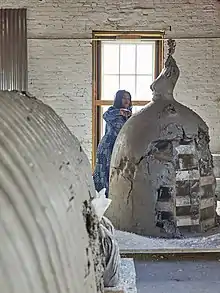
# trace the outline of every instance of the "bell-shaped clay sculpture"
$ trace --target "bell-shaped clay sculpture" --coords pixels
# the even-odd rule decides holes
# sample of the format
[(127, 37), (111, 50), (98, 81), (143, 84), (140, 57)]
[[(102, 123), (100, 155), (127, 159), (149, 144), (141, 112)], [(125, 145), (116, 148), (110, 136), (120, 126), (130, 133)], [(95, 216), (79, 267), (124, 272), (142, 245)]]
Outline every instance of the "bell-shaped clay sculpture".
[(173, 91), (179, 76), (179, 69), (172, 55), (174, 51), (174, 42), (169, 40), (170, 49), (164, 68), (161, 73), (151, 86), (153, 97), (152, 101), (141, 111), (133, 115), (124, 126), (120, 132), (115, 144), (112, 156), (110, 175), (110, 196), (112, 203), (108, 212), (108, 216), (114, 225), (118, 229), (143, 235), (154, 236), (180, 237), (186, 232), (203, 232), (216, 225), (216, 217), (215, 178), (213, 174), (213, 166), (212, 157), (209, 147), (209, 134), (207, 125), (197, 114), (187, 107), (174, 100)]
[(14, 92), (0, 92), (0, 100), (1, 104), (0, 115), (0, 232), (1, 239), (0, 248), (0, 291), (6, 293), (93, 293), (103, 293), (104, 256), (100, 247), (100, 230), (98, 220), (92, 208), (92, 201), (95, 196), (95, 190), (92, 180), (90, 164), (78, 141), (55, 112), (51, 108), (40, 101), (25, 94)]

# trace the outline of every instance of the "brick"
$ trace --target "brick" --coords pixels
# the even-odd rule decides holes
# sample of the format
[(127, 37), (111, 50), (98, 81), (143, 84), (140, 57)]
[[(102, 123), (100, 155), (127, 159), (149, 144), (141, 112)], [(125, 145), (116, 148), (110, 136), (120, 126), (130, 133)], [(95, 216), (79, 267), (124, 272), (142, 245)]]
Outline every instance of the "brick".
[(172, 213), (175, 207), (174, 208), (174, 203), (170, 201), (171, 202), (165, 202), (157, 201), (156, 206), (156, 210), (159, 211), (168, 212)]
[(184, 181), (180, 181), (176, 182), (176, 196), (179, 197), (185, 197), (190, 195), (190, 181), (188, 180)]
[(199, 219), (192, 219), (191, 216), (180, 216), (176, 217), (177, 219), (177, 225), (178, 227), (187, 226), (194, 226), (199, 225)]
[(177, 196), (176, 199), (176, 207), (180, 207), (189, 206), (191, 204), (190, 199), (190, 197), (188, 196)]
[(188, 155), (192, 154), (196, 154), (194, 153), (196, 152), (195, 145), (191, 145), (191, 144), (189, 145), (180, 145), (175, 148), (179, 155), (180, 154), (190, 154)]
[(180, 154), (178, 155), (179, 159), (179, 169), (189, 169), (187, 170), (192, 169), (198, 169), (198, 162), (196, 160), (194, 155), (192, 154)]
[(214, 199), (215, 198), (205, 198), (201, 200), (200, 208), (203, 209), (207, 208), (214, 205), (215, 204)]
[(160, 187), (160, 189), (158, 191), (158, 201), (168, 201), (172, 198), (173, 188), (169, 187)]
[(212, 218), (202, 221), (201, 225), (201, 229), (202, 231), (206, 231), (215, 225), (216, 221), (215, 222), (215, 218)]
[(184, 171), (177, 171), (176, 174), (176, 179), (177, 181), (190, 180), (198, 180), (200, 176), (198, 170), (186, 170)]
[(211, 185), (205, 185), (201, 187), (201, 198), (208, 198), (213, 197), (213, 186)]
[(201, 177), (200, 180), (200, 185), (202, 186), (206, 185), (210, 185), (214, 183), (215, 181), (215, 177), (213, 176), (204, 176), (206, 177)]
[(201, 220), (206, 220), (210, 218), (213, 218), (214, 220), (215, 216), (215, 208), (214, 210), (213, 206), (208, 206), (210, 207), (205, 208), (200, 211), (200, 220), (203, 221)]

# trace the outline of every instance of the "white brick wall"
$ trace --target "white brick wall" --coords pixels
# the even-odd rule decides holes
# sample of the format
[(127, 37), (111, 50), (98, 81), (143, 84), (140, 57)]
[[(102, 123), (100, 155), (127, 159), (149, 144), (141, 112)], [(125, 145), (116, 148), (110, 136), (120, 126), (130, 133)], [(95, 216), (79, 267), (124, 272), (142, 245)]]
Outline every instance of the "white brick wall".
[[(91, 46), (89, 40), (52, 40), (51, 37), (91, 36), (92, 30), (158, 30), (172, 28), (170, 35), (177, 36), (208, 36), (220, 33), (220, 2), (216, 0), (124, 0), (120, 1), (116, 0), (109, 1), (105, 0), (47, 0), (38, 1), (30, 0), (17, 1), (13, 0), (0, 0), (1, 7), (9, 8), (28, 7), (29, 63), (29, 76), (30, 92), (40, 97), (54, 108), (63, 118), (66, 123), (79, 139), (90, 158), (91, 156), (91, 121), (92, 117), (91, 106), (92, 102), (91, 61)], [(203, 117), (210, 127), (212, 151), (220, 153), (220, 138), (219, 134), (220, 124), (220, 40), (182, 40), (177, 42), (176, 58), (180, 67), (181, 75), (176, 91), (176, 96), (178, 100), (191, 107)], [(44, 36), (48, 39), (37, 39)]]
[(92, 143), (91, 139), (92, 127), (91, 118), (92, 114), (91, 95), (91, 56), (91, 47), (90, 42), (70, 40), (35, 40), (29, 40), (29, 76), (30, 92), (39, 97), (53, 107), (64, 120), (71, 130), (78, 138), (89, 157), (91, 157), (91, 153)]

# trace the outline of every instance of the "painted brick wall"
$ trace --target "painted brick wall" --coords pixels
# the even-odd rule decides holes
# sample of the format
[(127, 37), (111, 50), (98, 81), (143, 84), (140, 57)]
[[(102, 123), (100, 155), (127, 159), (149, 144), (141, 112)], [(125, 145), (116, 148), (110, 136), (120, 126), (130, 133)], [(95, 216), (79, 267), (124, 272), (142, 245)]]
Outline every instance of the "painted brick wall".
[[(1, 7), (9, 8), (28, 7), (28, 14), (29, 76), (30, 92), (38, 96), (49, 104), (57, 111), (80, 141), (87, 154), (91, 159), (91, 125), (92, 115), (91, 108), (92, 102), (91, 57), (91, 45), (89, 40), (62, 40), (63, 37), (90, 37), (92, 30), (160, 30), (172, 28), (168, 34), (172, 36), (210, 36), (220, 34), (220, 3), (216, 0), (134, 0), (125, 1), (87, 0), (44, 0), (40, 1), (28, 0), (19, 1), (13, 0), (0, 0)], [(182, 40), (177, 42), (177, 49), (176, 56), (181, 72), (181, 76), (176, 89), (176, 96), (178, 100), (191, 107), (204, 118), (210, 127), (211, 139), (211, 148), (214, 153), (220, 153), (220, 82), (220, 40)], [(51, 39), (58, 36), (59, 40)], [(39, 39), (43, 36), (47, 39)]]

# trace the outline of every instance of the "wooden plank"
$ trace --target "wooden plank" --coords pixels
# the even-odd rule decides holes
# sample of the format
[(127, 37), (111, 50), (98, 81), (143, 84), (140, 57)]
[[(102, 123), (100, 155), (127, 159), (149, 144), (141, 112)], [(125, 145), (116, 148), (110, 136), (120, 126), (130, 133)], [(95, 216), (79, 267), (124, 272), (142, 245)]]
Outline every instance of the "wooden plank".
[(177, 249), (173, 248), (175, 249), (159, 249), (151, 250), (153, 249), (133, 250), (121, 250), (120, 253), (122, 258), (127, 257), (137, 259), (146, 260), (153, 261), (151, 260), (162, 261), (166, 261), (175, 260), (179, 261), (188, 260), (205, 260), (209, 261), (218, 260), (220, 259), (220, 249), (194, 249), (196, 248), (188, 249)]

